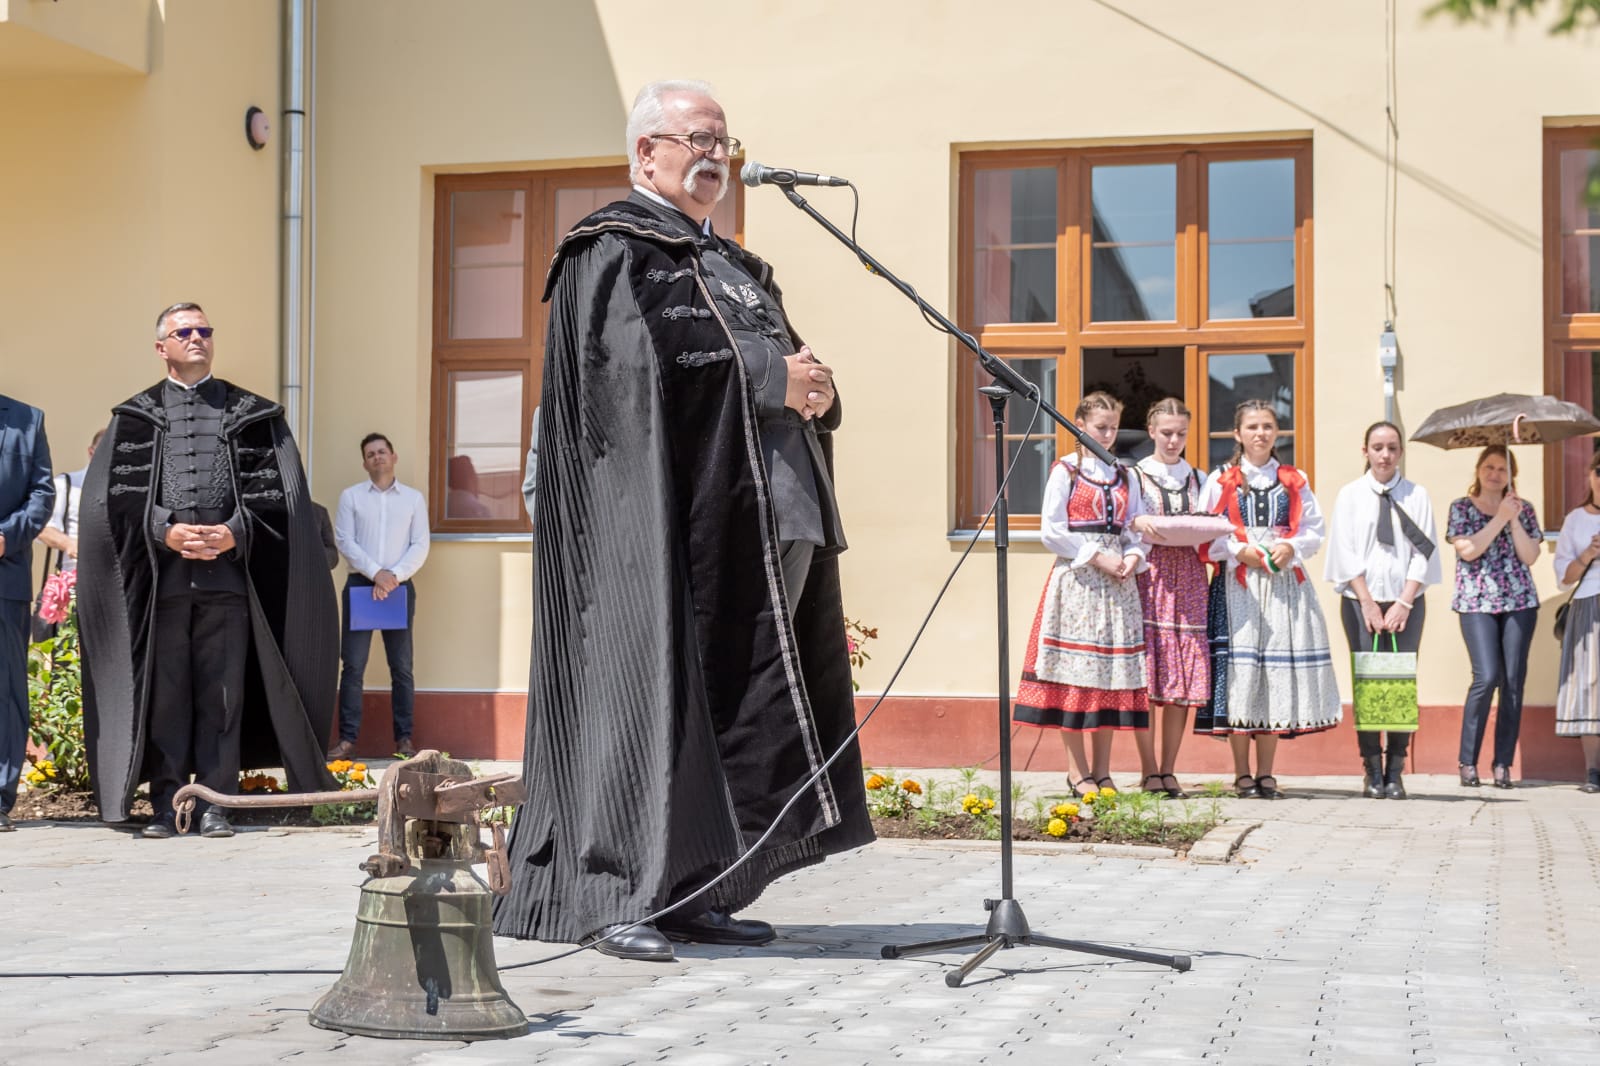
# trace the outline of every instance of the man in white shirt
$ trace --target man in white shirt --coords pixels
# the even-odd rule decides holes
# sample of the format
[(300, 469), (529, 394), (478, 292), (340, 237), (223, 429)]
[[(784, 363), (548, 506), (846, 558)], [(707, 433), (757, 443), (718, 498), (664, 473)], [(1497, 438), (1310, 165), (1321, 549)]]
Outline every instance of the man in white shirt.
[[(55, 569), (63, 571), (75, 570), (77, 564), (79, 512), (82, 489), (87, 469), (87, 463), (84, 468), (56, 476), (56, 502), (47, 526), (38, 537), (39, 542), (58, 553), (59, 562)], [(91, 460), (104, 432), (102, 428), (94, 434), (87, 450), (87, 455)]]
[(399, 483), (395, 475), (396, 453), (386, 435), (371, 432), (361, 442), (363, 465), (370, 479), (342, 491), (335, 516), (335, 541), (350, 570), (345, 586), (339, 698), (339, 740), (327, 753), (330, 759), (345, 759), (353, 755), (361, 721), (364, 675), (371, 647), (371, 630), (351, 630), (351, 588), (371, 587), (373, 599), (381, 601), (403, 588), (406, 601), (406, 627), (382, 630), (391, 679), (391, 695), (395, 752), (408, 756), (416, 752), (411, 740), (414, 696), (412, 633), (417, 599), (411, 578), (425, 561), (430, 545), (425, 497), (418, 491)]

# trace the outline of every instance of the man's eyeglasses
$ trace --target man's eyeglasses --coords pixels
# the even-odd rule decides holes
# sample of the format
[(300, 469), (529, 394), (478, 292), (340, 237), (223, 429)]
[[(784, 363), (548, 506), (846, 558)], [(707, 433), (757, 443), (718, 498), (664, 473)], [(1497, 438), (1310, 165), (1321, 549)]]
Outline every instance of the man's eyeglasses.
[(702, 153), (711, 153), (720, 144), (730, 156), (736, 155), (742, 150), (742, 143), (739, 139), (730, 137), (718, 137), (706, 130), (699, 130), (687, 133), (659, 133), (651, 136), (658, 138), (683, 139), (695, 150)]
[(170, 339), (174, 337), (180, 340), (188, 340), (193, 335), (197, 335), (202, 339), (210, 339), (214, 332), (214, 327), (207, 326), (203, 327), (181, 327), (170, 331), (167, 335)]

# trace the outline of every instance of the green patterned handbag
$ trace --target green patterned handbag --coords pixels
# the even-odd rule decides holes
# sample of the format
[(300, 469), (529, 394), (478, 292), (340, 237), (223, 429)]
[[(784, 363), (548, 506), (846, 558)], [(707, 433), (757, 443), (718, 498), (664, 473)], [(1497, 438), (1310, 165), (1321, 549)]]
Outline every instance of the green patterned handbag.
[(1379, 635), (1374, 634), (1373, 651), (1352, 653), (1353, 703), (1356, 730), (1363, 731), (1415, 732), (1418, 728), (1419, 720), (1416, 675), (1416, 653), (1399, 653), (1397, 638), (1391, 633), (1391, 650), (1378, 651)]

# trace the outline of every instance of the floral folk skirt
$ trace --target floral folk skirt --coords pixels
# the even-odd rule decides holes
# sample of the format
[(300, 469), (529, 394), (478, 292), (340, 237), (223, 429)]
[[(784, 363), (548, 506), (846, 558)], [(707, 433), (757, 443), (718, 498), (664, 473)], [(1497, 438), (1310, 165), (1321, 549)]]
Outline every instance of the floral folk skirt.
[(1211, 673), (1206, 621), (1208, 593), (1205, 568), (1196, 551), (1190, 547), (1152, 546), (1149, 555), (1150, 570), (1137, 576), (1144, 621), (1149, 697), (1151, 704), (1203, 705), (1210, 699)]
[(1330, 729), (1342, 720), (1342, 704), (1334, 673), (1327, 627), (1313, 587), (1293, 570), (1280, 574), (1247, 568), (1242, 585), (1234, 567), (1223, 567), (1212, 580), (1209, 598), (1208, 637), (1212, 666), (1212, 700), (1197, 711), (1194, 730), (1208, 734), (1267, 733), (1289, 737)]
[(1093, 566), (1073, 568), (1067, 560), (1058, 558), (1046, 584), (1029, 638), (1014, 714), (1019, 723), (1077, 731), (1107, 729), (1148, 729), (1149, 725), (1144, 633), (1139, 591), (1135, 580), (1116, 580)]

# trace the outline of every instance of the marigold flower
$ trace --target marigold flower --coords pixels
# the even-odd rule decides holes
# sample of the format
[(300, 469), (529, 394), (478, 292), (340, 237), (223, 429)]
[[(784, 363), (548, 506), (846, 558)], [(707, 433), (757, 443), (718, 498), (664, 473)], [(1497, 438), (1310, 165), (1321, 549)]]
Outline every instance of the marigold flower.
[(900, 787), (905, 791), (912, 794), (922, 794), (923, 790), (919, 783), (912, 779), (907, 779), (901, 782)]
[(359, 782), (364, 782), (366, 778), (366, 771), (359, 769), (351, 769), (349, 776), (352, 781)]
[(354, 762), (351, 769), (355, 771), (367, 771), (367, 765), (361, 762)]
[(1117, 789), (1110, 787), (1104, 787), (1099, 790), (1101, 797), (1106, 798), (1117, 796)]
[(1101, 795), (1100, 791), (1091, 789), (1079, 797), (1084, 802), (1092, 805)]
[(1047, 823), (1046, 831), (1050, 836), (1060, 837), (1065, 835), (1068, 830), (1068, 823), (1060, 818), (1053, 818)]
[(873, 774), (865, 781), (865, 787), (869, 790), (880, 790), (888, 785), (888, 780), (879, 774)]

